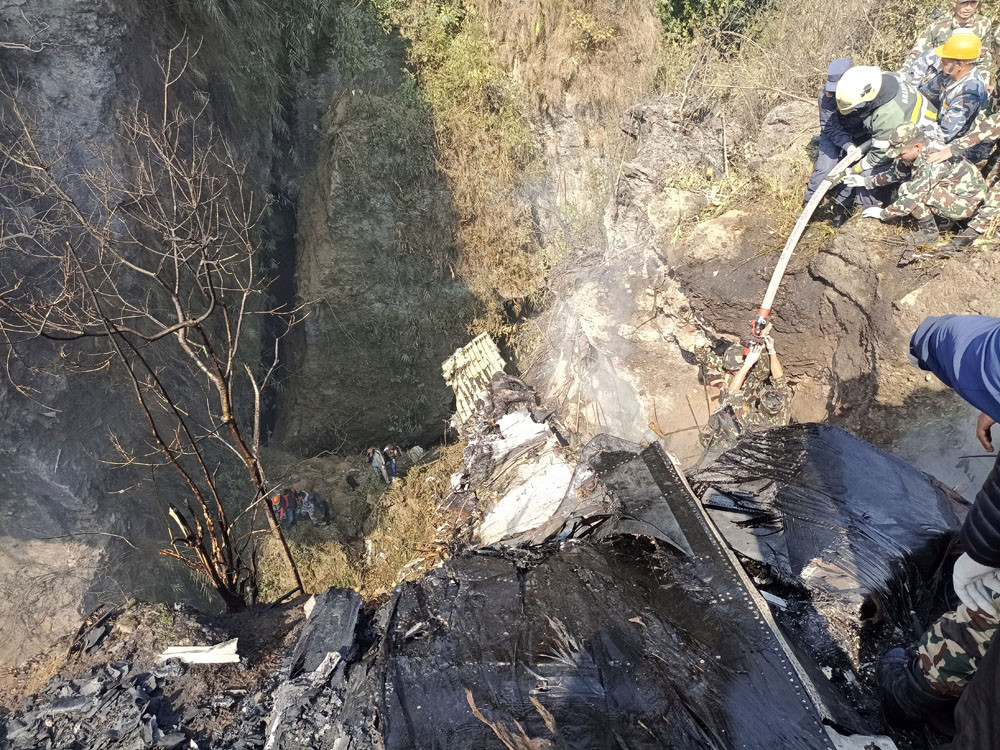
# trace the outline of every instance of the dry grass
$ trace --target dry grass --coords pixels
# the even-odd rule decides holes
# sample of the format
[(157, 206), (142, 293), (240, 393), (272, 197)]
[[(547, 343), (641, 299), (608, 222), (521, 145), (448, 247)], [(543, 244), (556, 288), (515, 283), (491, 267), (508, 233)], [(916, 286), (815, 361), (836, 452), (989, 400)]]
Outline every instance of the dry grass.
[[(307, 522), (294, 525), (287, 537), (308, 593), (319, 593), (331, 586), (355, 589), (366, 599), (373, 599), (389, 591), (406, 575), (416, 575), (444, 554), (435, 541), (439, 527), (447, 520), (438, 507), (450, 491), (450, 475), (461, 468), (464, 446), (460, 444), (440, 449), (435, 460), (413, 467), (405, 477), (397, 479), (388, 491), (368, 475), (356, 492), (358, 523), (370, 530), (360, 539), (340, 540), (334, 527), (314, 527)], [(271, 539), (263, 541), (259, 564), (261, 601), (272, 600), (291, 590), (293, 584)]]
[(399, 581), (407, 565), (420, 560), (425, 565), (413, 565), (407, 570), (406, 577), (412, 577), (446, 553), (435, 544), (438, 528), (448, 520), (438, 507), (451, 491), (450, 476), (461, 469), (464, 444), (456, 444), (442, 449), (436, 461), (413, 468), (404, 480), (395, 483), (374, 511), (375, 529), (365, 538), (368, 549), (368, 561), (364, 568), (360, 590), (363, 596), (374, 597), (392, 589)]
[(549, 0), (537, 3), (525, 3), (514, 0), (478, 1), (477, 6), (505, 68), (515, 71), (525, 90), (530, 93), (532, 110), (545, 113), (551, 108), (560, 109), (566, 100), (581, 105), (576, 113), (577, 117), (596, 119), (615, 115), (645, 96), (655, 79), (663, 32), (658, 16), (658, 4), (649, 0)]
[(62, 671), (68, 660), (65, 643), (49, 649), (48, 653), (17, 667), (0, 669), (0, 709), (10, 711), (18, 710), (26, 697), (40, 693), (51, 679)]
[[(446, 173), (458, 218), (459, 260), (454, 270), (486, 306), (487, 312), (477, 324), (496, 334), (505, 332), (504, 303), (536, 299), (544, 288), (547, 271), (561, 259), (569, 244), (550, 240), (543, 251), (529, 195), (550, 176), (543, 174), (534, 124), (569, 107), (591, 148), (617, 137), (617, 113), (643, 96), (655, 79), (662, 33), (654, 0), (549, 0), (540, 3), (476, 0), (372, 0), (387, 26), (396, 28), (410, 42), (409, 61), (415, 70), (420, 89), (433, 114), (440, 168)], [(609, 177), (595, 167), (595, 192), (603, 196)]]
[[(701, 29), (692, 41), (676, 41), (665, 45), (661, 81), (664, 90), (684, 103), (686, 112), (693, 115), (707, 108), (720, 111), (724, 108), (733, 123), (747, 135), (755, 134), (768, 110), (792, 97), (813, 101), (823, 81), (828, 63), (836, 57), (851, 57), (856, 64), (877, 64), (890, 71), (898, 68), (915, 37), (931, 20), (931, 12), (942, 4), (935, 0), (911, 0), (871, 3), (866, 0), (825, 0), (819, 3), (802, 3), (795, 0), (776, 0), (760, 9), (740, 32), (718, 27)], [(990, 16), (996, 3), (983, 2), (980, 11)]]

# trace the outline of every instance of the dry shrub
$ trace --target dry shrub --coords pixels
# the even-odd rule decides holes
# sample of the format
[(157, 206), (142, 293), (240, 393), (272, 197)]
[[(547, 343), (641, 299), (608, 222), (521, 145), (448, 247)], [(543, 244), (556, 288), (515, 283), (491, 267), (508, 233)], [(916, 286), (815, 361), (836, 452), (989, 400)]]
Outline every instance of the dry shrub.
[[(838, 57), (850, 57), (857, 64), (877, 64), (890, 71), (898, 68), (917, 34), (932, 20), (932, 11), (943, 4), (950, 13), (950, 4), (931, 0), (905, 0), (901, 2), (856, 0), (822, 0), (817, 3), (802, 3), (797, 0), (777, 0), (762, 7), (741, 32), (718, 27), (701, 29), (693, 42), (674, 42), (666, 47), (662, 77), (665, 91), (680, 98), (689, 114), (707, 110), (726, 111), (731, 120), (748, 136), (757, 132), (767, 112), (777, 104), (790, 98), (814, 101), (823, 82), (828, 63)], [(981, 11), (990, 16), (995, 3), (983, 2)]]
[(478, 0), (479, 11), (506, 68), (513, 71), (530, 95), (537, 111), (561, 110), (565, 98), (582, 106), (576, 114), (590, 117), (613, 116), (645, 95), (655, 79), (663, 34), (658, 15), (658, 5), (650, 0), (551, 0), (535, 3), (504, 0), (493, 2)]

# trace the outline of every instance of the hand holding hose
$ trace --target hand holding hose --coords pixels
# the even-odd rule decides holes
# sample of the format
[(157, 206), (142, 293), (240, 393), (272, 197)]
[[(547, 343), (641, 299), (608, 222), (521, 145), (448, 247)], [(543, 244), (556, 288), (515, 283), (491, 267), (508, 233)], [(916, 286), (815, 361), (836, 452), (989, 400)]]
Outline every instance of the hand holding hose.
[(865, 152), (857, 145), (851, 143), (844, 149), (845, 154), (844, 158), (852, 163), (861, 159)]

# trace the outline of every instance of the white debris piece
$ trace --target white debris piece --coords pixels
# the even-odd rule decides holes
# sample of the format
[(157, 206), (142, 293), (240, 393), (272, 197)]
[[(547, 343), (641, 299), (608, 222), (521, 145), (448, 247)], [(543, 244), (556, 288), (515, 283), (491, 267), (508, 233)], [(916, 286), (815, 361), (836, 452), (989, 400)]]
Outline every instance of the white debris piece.
[(314, 608), (316, 604), (316, 598), (314, 594), (307, 600), (303, 606), (305, 618), (309, 619)]
[(501, 465), (507, 462), (514, 454), (519, 454), (536, 445), (541, 446), (552, 434), (551, 429), (544, 423), (536, 423), (527, 408), (522, 408), (501, 418), (497, 423), (502, 436), (500, 440), (491, 441), (490, 445), (493, 458), (497, 465)]
[(787, 601), (784, 599), (765, 591), (761, 591), (763, 598), (769, 603), (783, 610), (787, 608)]
[(240, 658), (237, 652), (238, 639), (234, 638), (212, 646), (170, 646), (156, 660), (161, 661), (172, 658), (177, 658), (186, 663), (238, 663)]
[(826, 730), (836, 750), (898, 750), (893, 740), (888, 737), (880, 735), (876, 736), (856, 735), (844, 736), (831, 727), (827, 725)]
[(569, 487), (573, 474), (573, 468), (563, 461), (554, 451), (550, 450), (517, 466), (514, 470), (521, 481), (512, 481), (513, 487), (489, 512), (483, 520), (478, 534), (483, 544), (488, 545), (507, 537), (533, 529), (549, 520), (559, 506)]

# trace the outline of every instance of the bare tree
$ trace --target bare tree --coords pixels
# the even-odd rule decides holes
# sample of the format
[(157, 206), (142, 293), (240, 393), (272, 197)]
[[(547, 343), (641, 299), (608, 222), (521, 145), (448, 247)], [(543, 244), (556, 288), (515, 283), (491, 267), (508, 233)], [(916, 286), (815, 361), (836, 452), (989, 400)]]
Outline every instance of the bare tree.
[[(250, 190), (244, 166), (200, 110), (193, 112), (176, 102), (174, 91), (191, 61), (186, 46), (177, 45), (162, 64), (162, 98), (153, 117), (137, 103), (119, 112), (115, 143), (95, 152), (94, 167), (73, 173), (63, 156), (67, 151), (35, 125), (19, 88), (4, 80), (0, 96), (0, 334), (12, 357), (19, 357), (27, 343), (41, 338), (58, 342), (63, 364), (82, 370), (119, 364), (153, 436), (148, 451), (114, 438), (122, 466), (173, 466), (188, 489), (183, 503), (171, 504), (169, 514), (178, 532), (163, 553), (206, 575), (231, 609), (255, 598), (257, 526), (262, 513), (285, 556), (298, 588), (303, 586), (290, 551), (268, 501), (270, 490), (260, 458), (261, 396), (278, 365), (278, 341), (264, 366), (257, 350), (244, 352), (245, 342), (256, 340), (263, 318), (280, 319), (286, 328), (296, 322), (299, 312), (268, 307), (264, 281), (257, 267), (259, 224), (266, 207)], [(220, 476), (230, 475), (234, 464), (250, 492), (239, 502), (227, 497)]]

